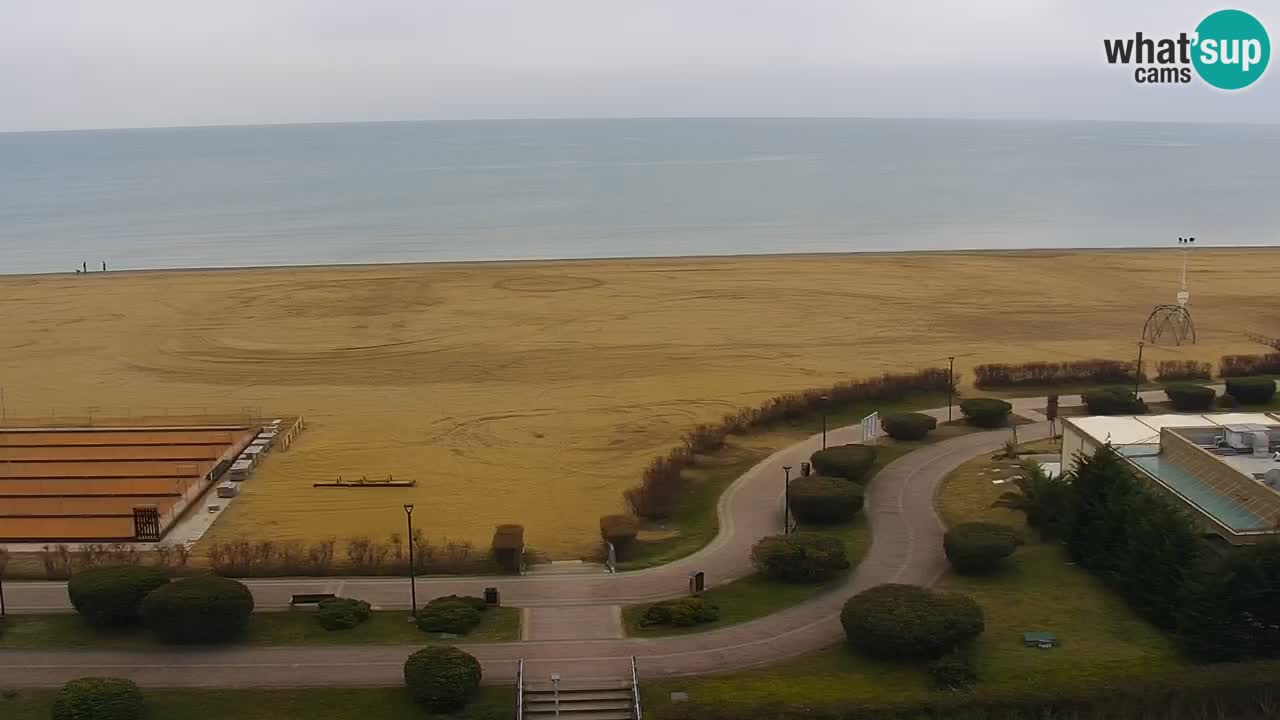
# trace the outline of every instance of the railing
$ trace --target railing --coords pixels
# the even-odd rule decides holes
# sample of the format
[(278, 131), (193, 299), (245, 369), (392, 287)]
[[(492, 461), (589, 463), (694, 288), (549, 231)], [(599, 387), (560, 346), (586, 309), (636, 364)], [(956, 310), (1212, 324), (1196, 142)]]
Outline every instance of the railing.
[(631, 656), (632, 691), (633, 695), (633, 702), (634, 716), (635, 720), (641, 720), (642, 714), (640, 702), (640, 698), (635, 656)]
[(517, 661), (516, 678), (516, 709), (515, 716), (516, 720), (523, 720), (523, 710), (524, 706), (523, 697), (523, 684), (524, 662), (522, 658)]

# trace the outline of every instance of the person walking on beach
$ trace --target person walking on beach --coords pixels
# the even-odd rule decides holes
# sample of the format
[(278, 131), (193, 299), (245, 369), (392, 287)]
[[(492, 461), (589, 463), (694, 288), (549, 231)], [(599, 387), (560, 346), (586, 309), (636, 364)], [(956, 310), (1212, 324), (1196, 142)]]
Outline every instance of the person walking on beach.
[(107, 271), (107, 266), (105, 262), (106, 261), (102, 261), (102, 271), (105, 272)]
[(87, 261), (82, 261), (82, 272), (88, 273), (87, 272)]

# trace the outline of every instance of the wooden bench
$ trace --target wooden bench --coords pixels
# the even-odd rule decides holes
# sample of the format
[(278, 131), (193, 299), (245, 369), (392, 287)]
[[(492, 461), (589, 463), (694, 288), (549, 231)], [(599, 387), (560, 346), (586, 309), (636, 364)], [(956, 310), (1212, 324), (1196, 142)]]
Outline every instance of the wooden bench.
[(335, 599), (336, 595), (333, 593), (303, 593), (299, 594), (292, 594), (290, 602), (290, 606), (301, 605), (314, 605), (326, 600)]

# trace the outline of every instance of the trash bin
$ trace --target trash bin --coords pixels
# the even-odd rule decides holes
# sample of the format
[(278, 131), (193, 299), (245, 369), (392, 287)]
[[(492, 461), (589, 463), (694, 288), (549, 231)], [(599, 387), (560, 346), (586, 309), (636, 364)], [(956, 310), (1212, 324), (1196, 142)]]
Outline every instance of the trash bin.
[(806, 461), (807, 462), (801, 462), (800, 467), (800, 473), (801, 477), (809, 477), (811, 470), (810, 463)]
[(488, 607), (498, 607), (500, 604), (500, 597), (498, 589), (495, 587), (486, 587), (484, 590), (484, 599)]
[(705, 588), (705, 573), (700, 571), (689, 574), (689, 591), (691, 595), (696, 595), (701, 593)]

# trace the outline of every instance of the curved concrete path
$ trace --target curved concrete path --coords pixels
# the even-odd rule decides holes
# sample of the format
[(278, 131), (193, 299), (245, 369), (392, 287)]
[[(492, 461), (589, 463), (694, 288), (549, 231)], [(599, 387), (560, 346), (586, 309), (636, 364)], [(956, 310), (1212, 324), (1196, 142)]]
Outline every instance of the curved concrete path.
[[(635, 656), (645, 678), (724, 672), (762, 665), (830, 646), (842, 636), (837, 615), (846, 597), (861, 590), (887, 581), (931, 585), (947, 570), (941, 544), (943, 526), (934, 509), (934, 495), (945, 476), (968, 459), (997, 450), (1010, 435), (1007, 430), (969, 434), (924, 447), (885, 466), (869, 486), (866, 509), (874, 542), (863, 561), (840, 588), (758, 620), (697, 634), (653, 639), (595, 638), (590, 618), (603, 608), (684, 594), (689, 571), (703, 570), (712, 586), (750, 573), (749, 548), (760, 537), (781, 531), (781, 465), (797, 466), (821, 445), (819, 435), (771, 455), (739, 478), (721, 498), (718, 509), (722, 531), (710, 545), (691, 556), (662, 567), (622, 574), (440, 579), (419, 580), (420, 602), (442, 594), (473, 593), (485, 585), (499, 586), (506, 604), (556, 612), (569, 624), (580, 618), (587, 637), (463, 646), (483, 663), (487, 683), (511, 683), (517, 659), (525, 658), (528, 677), (537, 678), (556, 672), (574, 680), (629, 677), (629, 658)], [(277, 687), (398, 685), (409, 646), (348, 646), (344, 647), (239, 647), (136, 651), (36, 651), (0, 650), (0, 687), (49, 687), (86, 674), (129, 677), (143, 685), (177, 687)], [(293, 592), (337, 590), (386, 607), (408, 607), (405, 580), (377, 578), (304, 578), (252, 581), (250, 585), (261, 608), (281, 608)], [(5, 586), (12, 610), (34, 612), (69, 611), (63, 583), (10, 583)], [(1040, 421), (1043, 397), (1013, 400), (1016, 414)], [(851, 426), (827, 433), (831, 445), (861, 440), (861, 427)], [(1047, 437), (1046, 422), (1019, 427), (1020, 440)], [(1080, 405), (1079, 396), (1063, 396), (1062, 406)], [(1143, 393), (1144, 399), (1162, 400), (1160, 391)], [(945, 419), (946, 407), (927, 412)]]

